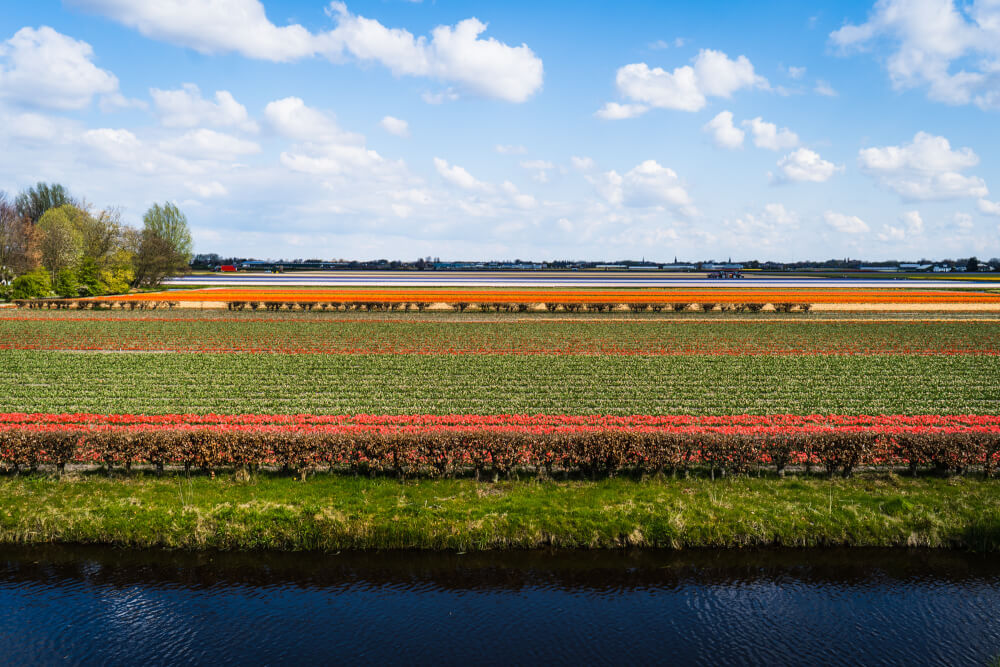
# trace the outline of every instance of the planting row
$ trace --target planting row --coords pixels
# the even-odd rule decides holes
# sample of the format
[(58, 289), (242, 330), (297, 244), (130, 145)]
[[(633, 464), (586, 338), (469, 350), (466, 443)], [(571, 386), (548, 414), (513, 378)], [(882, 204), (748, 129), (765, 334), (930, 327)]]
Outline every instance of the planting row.
[(0, 412), (93, 413), (364, 414), (690, 414), (1000, 414), (1000, 356), (588, 356), (476, 355), (454, 356), (392, 355), (124, 354), (0, 350)]
[(797, 321), (751, 320), (744, 321), (556, 320), (524, 322), (496, 321), (372, 320), (340, 318), (335, 321), (291, 316), (273, 319), (232, 317), (209, 319), (185, 318), (142, 319), (102, 315), (38, 317), (24, 312), (0, 317), (0, 348), (16, 349), (298, 353), (319, 354), (572, 354), (576, 355), (803, 354), (1000, 354), (1000, 320), (966, 321), (815, 321), (806, 319)]
[(0, 413), (0, 427), (22, 426), (49, 428), (85, 426), (90, 427), (253, 427), (276, 426), (300, 429), (383, 429), (432, 428), (517, 429), (540, 433), (561, 429), (634, 430), (663, 429), (703, 432), (707, 430), (734, 429), (783, 432), (822, 429), (874, 429), (886, 432), (893, 430), (960, 429), (1000, 431), (1000, 415), (937, 415), (827, 415), (823, 414), (729, 415), (667, 415), (473, 414), (352, 414), (330, 415), (300, 414), (150, 414), (44, 413)]
[(308, 471), (324, 468), (355, 473), (444, 476), (473, 473), (478, 478), (524, 470), (550, 476), (557, 472), (577, 471), (587, 475), (612, 475), (625, 471), (649, 473), (684, 470), (696, 466), (741, 475), (767, 466), (782, 474), (788, 466), (818, 467), (847, 476), (859, 466), (907, 466), (914, 475), (924, 465), (960, 473), (975, 467), (991, 476), (1000, 458), (1000, 430), (922, 429), (887, 432), (876, 429), (820, 429), (767, 433), (749, 431), (699, 432), (605, 430), (544, 433), (473, 429), (439, 429), (410, 432), (361, 430), (351, 432), (250, 428), (128, 428), (8, 427), (0, 430), (0, 462), (19, 470), (50, 463), (62, 471), (68, 463), (104, 463), (109, 471), (117, 466), (129, 469), (136, 463), (150, 463), (162, 472), (167, 465), (210, 470), (227, 466), (246, 468), (264, 465), (296, 468), (304, 478)]

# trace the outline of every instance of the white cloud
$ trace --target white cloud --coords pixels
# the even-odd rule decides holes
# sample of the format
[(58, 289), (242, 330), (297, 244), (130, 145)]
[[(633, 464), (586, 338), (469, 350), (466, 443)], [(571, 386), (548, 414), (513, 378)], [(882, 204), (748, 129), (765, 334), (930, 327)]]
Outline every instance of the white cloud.
[(989, 194), (985, 182), (979, 177), (963, 175), (962, 171), (978, 164), (979, 158), (971, 148), (952, 149), (946, 138), (918, 131), (911, 143), (898, 146), (874, 147), (860, 150), (858, 159), (861, 168), (874, 177), (884, 186), (896, 192), (908, 200), (951, 199), (967, 197), (981, 198)]
[(92, 47), (86, 42), (73, 39), (46, 26), (38, 28), (24, 27), (0, 45), (0, 96), (23, 104), (68, 110), (85, 108), (90, 104), (93, 97), (100, 94), (111, 95), (118, 92), (118, 80), (113, 74), (94, 65)]
[(127, 109), (148, 109), (148, 104), (142, 100), (126, 97), (119, 92), (102, 95), (99, 102), (100, 109), (104, 112), (112, 112)]
[(495, 151), (500, 154), (523, 154), (527, 153), (527, 149), (522, 145), (505, 145), (497, 144), (495, 147)]
[(537, 201), (533, 195), (521, 193), (515, 185), (509, 181), (505, 181), (501, 184), (501, 188), (508, 197), (512, 205), (521, 209), (534, 209), (537, 205)]
[(924, 222), (919, 212), (915, 210), (904, 212), (900, 217), (901, 222), (905, 225), (907, 232), (912, 235), (918, 235), (923, 233), (924, 227)]
[(814, 88), (814, 92), (822, 96), (831, 97), (839, 96), (837, 92), (826, 80), (817, 80)]
[(1000, 202), (995, 202), (985, 199), (980, 199), (978, 202), (978, 207), (979, 211), (987, 215), (1000, 216)]
[(337, 27), (319, 37), (322, 53), (333, 60), (348, 54), (358, 60), (379, 62), (397, 75), (427, 76), (452, 83), (464, 90), (480, 95), (512, 102), (524, 102), (542, 87), (543, 63), (525, 43), (513, 48), (493, 38), (479, 38), (488, 25), (474, 18), (465, 19), (454, 26), (438, 26), (432, 30), (430, 40), (416, 37), (404, 29), (390, 29), (375, 20), (351, 14), (343, 2), (331, 2), (328, 13), (337, 23)]
[(440, 176), (450, 183), (462, 189), (476, 191), (484, 191), (490, 189), (487, 184), (474, 178), (467, 170), (460, 166), (456, 165), (451, 165), (445, 160), (435, 156), (434, 161), (435, 167)]
[(787, 69), (788, 76), (793, 79), (801, 79), (805, 74), (807, 70), (806, 67), (789, 66)]
[(258, 128), (256, 123), (250, 118), (246, 108), (241, 104), (227, 91), (216, 91), (214, 102), (203, 98), (197, 84), (186, 83), (179, 89), (170, 90), (150, 89), (150, 93), (162, 124), (167, 127), (181, 127), (190, 128), (202, 126), (225, 127), (233, 127), (250, 132), (256, 132)]
[(602, 174), (591, 181), (609, 203), (631, 207), (667, 207), (674, 208), (685, 214), (693, 213), (692, 200), (675, 172), (653, 160), (646, 160), (622, 175), (613, 170)]
[(410, 135), (408, 122), (404, 120), (386, 115), (380, 122), (380, 124), (383, 129), (391, 134), (402, 137), (409, 137)]
[(73, 4), (104, 15), (135, 29), (147, 37), (187, 47), (206, 54), (236, 52), (250, 58), (282, 62), (300, 59), (314, 54), (316, 50), (315, 37), (300, 25), (276, 26), (267, 18), (264, 7), (258, 0), (210, 0), (203, 2), (191, 2), (187, 0), (158, 0), (154, 2), (136, 2), (132, 0), (70, 0)]
[(958, 212), (953, 215), (953, 221), (956, 227), (957, 227), (961, 230), (966, 231), (971, 230), (974, 226), (972, 216), (967, 213), (962, 212)]
[(154, 2), (135, 2), (131, 0), (72, 0), (79, 6), (103, 14), (152, 38), (191, 48), (207, 54), (233, 52), (255, 59), (285, 62), (321, 55), (337, 63), (350, 58), (363, 62), (379, 62), (397, 75), (430, 77), (447, 82), (466, 92), (511, 102), (524, 102), (542, 87), (543, 63), (527, 45), (510, 46), (492, 38), (480, 38), (488, 26), (473, 17), (452, 26), (438, 26), (432, 30), (430, 38), (416, 36), (404, 29), (386, 27), (378, 21), (351, 14), (343, 2), (330, 2), (327, 13), (337, 26), (330, 30), (314, 34), (299, 24), (278, 26), (270, 21), (260, 0), (209, 0), (203, 3), (184, 0), (158, 0)]
[(449, 88), (445, 90), (435, 93), (427, 91), (421, 94), (421, 97), (425, 103), (432, 105), (438, 105), (456, 100), (460, 97), (453, 89)]
[(883, 39), (892, 44), (893, 51), (885, 61), (893, 87), (900, 90), (926, 86), (928, 97), (933, 100), (955, 105), (973, 102), (983, 108), (1000, 108), (1000, 96), (996, 92), (1000, 76), (1000, 5), (994, 0), (978, 0), (970, 5), (956, 6), (953, 0), (878, 0), (867, 21), (860, 25), (849, 24), (829, 34), (831, 43), (845, 53), (866, 48)]
[(736, 149), (742, 147), (745, 135), (744, 131), (734, 126), (733, 121), (733, 114), (729, 111), (723, 111), (718, 114), (710, 121), (703, 126), (703, 131), (711, 133), (715, 144), (721, 148)]
[(636, 117), (648, 111), (649, 107), (645, 105), (629, 104), (623, 104), (612, 102), (608, 102), (594, 114), (598, 117), (607, 120), (621, 120)]
[(799, 142), (798, 136), (787, 128), (778, 129), (775, 124), (763, 121), (762, 117), (758, 117), (743, 122), (742, 125), (749, 128), (753, 136), (753, 142), (756, 147), (777, 151), (795, 147)]
[(764, 211), (766, 219), (780, 225), (794, 225), (798, 223), (798, 216), (793, 212), (787, 210), (784, 205), (777, 203), (769, 203), (764, 207)]
[(839, 232), (847, 234), (859, 234), (868, 232), (870, 229), (867, 223), (858, 217), (830, 211), (824, 212), (824, 218), (827, 224)]
[(527, 170), (535, 172), (533, 175), (534, 180), (544, 183), (548, 182), (548, 171), (554, 169), (555, 165), (551, 162), (544, 160), (534, 159), (536, 160), (525, 160), (520, 162), (520, 166)]
[(693, 59), (693, 64), (679, 67), (670, 72), (658, 67), (652, 69), (645, 63), (634, 63), (621, 67), (616, 74), (616, 83), (619, 93), (632, 104), (606, 104), (598, 113), (601, 117), (618, 119), (632, 117), (643, 112), (649, 107), (689, 111), (697, 111), (704, 107), (708, 97), (729, 98), (734, 92), (746, 88), (769, 88), (767, 80), (755, 73), (752, 63), (743, 55), (733, 60), (721, 51), (704, 49)]
[(586, 172), (595, 168), (595, 163), (592, 158), (584, 156), (571, 156), (571, 163), (577, 170)]
[(270, 125), (281, 135), (289, 139), (306, 142), (345, 144), (358, 145), (364, 142), (362, 136), (341, 130), (333, 116), (308, 106), (299, 97), (289, 97), (270, 102), (265, 108), (264, 115)]
[(190, 182), (186, 183), (188, 188), (202, 198), (206, 198), (219, 197), (228, 195), (228, 190), (222, 184), (217, 181), (211, 181), (209, 182)]
[(780, 171), (779, 181), (812, 182), (824, 182), (828, 180), (838, 171), (843, 169), (824, 159), (817, 153), (805, 148), (800, 148), (785, 156), (777, 163)]
[(257, 143), (237, 137), (207, 129), (203, 128), (190, 131), (181, 136), (166, 140), (160, 143), (160, 147), (166, 152), (190, 158), (228, 161), (237, 159), (242, 156), (259, 153), (261, 149)]
[(884, 242), (899, 242), (904, 240), (906, 236), (905, 232), (903, 228), (891, 225), (883, 225), (882, 230), (878, 233), (876, 235), (877, 240)]

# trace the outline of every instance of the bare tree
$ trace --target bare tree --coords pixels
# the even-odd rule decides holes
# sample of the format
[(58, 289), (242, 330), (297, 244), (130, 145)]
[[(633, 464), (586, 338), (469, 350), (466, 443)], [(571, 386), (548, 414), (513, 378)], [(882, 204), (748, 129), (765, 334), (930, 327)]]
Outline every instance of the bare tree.
[(38, 261), (34, 238), (33, 230), (29, 220), (19, 214), (15, 203), (9, 199), (5, 192), (0, 192), (0, 281), (7, 282), (15, 276), (32, 269), (36, 266)]

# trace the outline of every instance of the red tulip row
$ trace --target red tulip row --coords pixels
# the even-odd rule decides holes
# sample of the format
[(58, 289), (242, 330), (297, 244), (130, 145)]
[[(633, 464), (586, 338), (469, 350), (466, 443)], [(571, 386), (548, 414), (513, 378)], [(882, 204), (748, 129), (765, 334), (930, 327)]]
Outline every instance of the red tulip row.
[(560, 427), (413, 426), (352, 424), (309, 426), (204, 425), (190, 426), (152, 424), (122, 425), (9, 424), (0, 429), (0, 462), (20, 468), (43, 464), (94, 463), (130, 468), (133, 463), (198, 467), (285, 465), (304, 471), (321, 466), (343, 471), (447, 476), (474, 470), (478, 479), (483, 472), (508, 473), (514, 469), (573, 470), (592, 475), (632, 471), (653, 472), (699, 466), (741, 474), (767, 465), (781, 472), (789, 465), (821, 466), (847, 475), (858, 466), (909, 466), (913, 472), (925, 464), (960, 472), (976, 466), (990, 475), (1000, 459), (1000, 429), (996, 425), (906, 426), (843, 426), (801, 425), (795, 428), (738, 426), (687, 428), (669, 427), (608, 428), (576, 425)]

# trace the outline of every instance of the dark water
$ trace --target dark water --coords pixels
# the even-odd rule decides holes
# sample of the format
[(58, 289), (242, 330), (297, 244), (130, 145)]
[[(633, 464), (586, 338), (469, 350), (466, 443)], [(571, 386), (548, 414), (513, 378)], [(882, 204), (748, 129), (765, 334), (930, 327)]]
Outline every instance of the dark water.
[(987, 664), (1000, 654), (1000, 558), (949, 552), (856, 550), (656, 553), (372, 554), (195, 554), (66, 548), (0, 548), (0, 654), (5, 664), (324, 663), (518, 664), (544, 662), (584, 664), (637, 663), (714, 664)]

